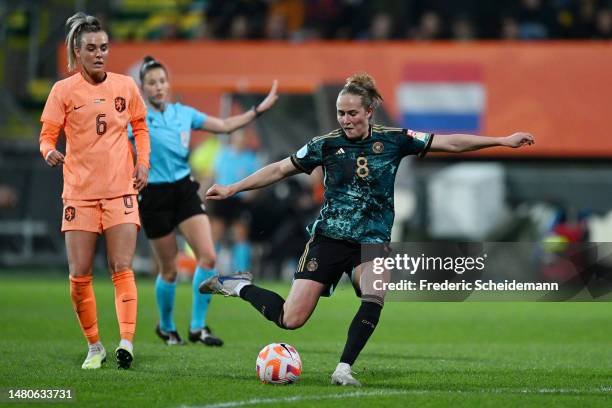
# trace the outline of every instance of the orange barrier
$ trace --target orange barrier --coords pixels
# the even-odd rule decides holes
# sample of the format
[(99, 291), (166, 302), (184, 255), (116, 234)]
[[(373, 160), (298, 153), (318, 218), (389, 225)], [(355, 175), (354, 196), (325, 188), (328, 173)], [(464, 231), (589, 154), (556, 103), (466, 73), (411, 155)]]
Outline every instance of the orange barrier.
[[(537, 143), (533, 148), (517, 150), (494, 149), (474, 154), (490, 156), (612, 157), (612, 138), (607, 136), (612, 90), (612, 42), (515, 43), (483, 42), (468, 44), (456, 43), (366, 42), (316, 42), (301, 44), (278, 42), (185, 42), (112, 44), (108, 69), (117, 72), (136, 72), (143, 55), (152, 55), (169, 66), (173, 88), (183, 101), (213, 114), (218, 111), (219, 97), (225, 91), (267, 91), (273, 79), (279, 78), (281, 92), (310, 92), (325, 83), (342, 83), (347, 76), (358, 71), (366, 71), (374, 76), (385, 99), (385, 106), (394, 117), (399, 117), (396, 95), (397, 87), (402, 81), (403, 69), (408, 64), (478, 64), (482, 73), (482, 84), (486, 92), (486, 104), (482, 128), (482, 134), (503, 135), (518, 130), (531, 131), (537, 138)], [(59, 65), (65, 67), (65, 50), (60, 48)]]

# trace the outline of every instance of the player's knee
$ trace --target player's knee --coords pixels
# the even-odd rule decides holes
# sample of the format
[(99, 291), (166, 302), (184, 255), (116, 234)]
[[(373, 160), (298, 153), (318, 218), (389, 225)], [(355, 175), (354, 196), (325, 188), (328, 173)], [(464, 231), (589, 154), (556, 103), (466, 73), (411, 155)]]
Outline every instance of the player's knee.
[(120, 258), (109, 260), (108, 265), (111, 272), (111, 273), (115, 273), (124, 271), (130, 269), (132, 265), (131, 261), (131, 257), (127, 257), (125, 258)]
[(305, 324), (305, 320), (296, 318), (284, 318), (283, 321), (283, 327), (288, 330), (295, 330), (301, 327)]
[(282, 317), (283, 327), (288, 330), (294, 330), (299, 328), (303, 326), (307, 321), (308, 317), (297, 313), (287, 313), (285, 312)]
[(173, 268), (161, 268), (160, 270), (160, 274), (162, 279), (167, 282), (175, 282), (176, 280), (177, 275), (177, 271), (175, 267), (171, 267)]
[(366, 305), (366, 307), (370, 308), (374, 305), (378, 306), (381, 310), (384, 306), (384, 297), (376, 295), (372, 295), (362, 294), (361, 299), (362, 305)]
[(212, 269), (215, 267), (216, 261), (216, 255), (213, 251), (212, 253), (206, 253), (199, 257), (198, 260), (198, 266), (199, 266), (205, 269)]
[(371, 325), (374, 327), (378, 324), (384, 303), (382, 299), (369, 297), (363, 298), (359, 309), (357, 315), (361, 318), (364, 323)]
[(82, 277), (92, 275), (93, 271), (93, 265), (86, 263), (73, 262), (69, 264), (69, 272), (70, 276), (75, 277)]
[(176, 273), (177, 265), (177, 256), (171, 256), (167, 257), (162, 257), (158, 258), (158, 263), (160, 271), (161, 272), (162, 276), (168, 274), (174, 274)]

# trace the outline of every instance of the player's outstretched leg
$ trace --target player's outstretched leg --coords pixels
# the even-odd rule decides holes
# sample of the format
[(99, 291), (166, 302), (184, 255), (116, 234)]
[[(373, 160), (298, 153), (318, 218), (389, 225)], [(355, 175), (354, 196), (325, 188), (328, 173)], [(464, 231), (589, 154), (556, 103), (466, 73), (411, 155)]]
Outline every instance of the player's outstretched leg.
[(243, 272), (224, 276), (215, 276), (206, 280), (201, 284), (199, 289), (201, 293), (206, 293), (221, 294), (225, 296), (239, 297), (250, 302), (255, 308), (269, 320), (273, 322), (278, 326), (282, 328), (286, 328), (282, 323), (283, 308), (285, 301), (283, 298), (274, 292), (258, 287), (252, 284), (252, 274), (248, 272)]
[(230, 296), (239, 297), (247, 301), (267, 319), (281, 328), (291, 330), (299, 328), (308, 320), (315, 308), (325, 285), (315, 281), (303, 279), (295, 279), (286, 301), (276, 293), (252, 284), (252, 276), (249, 272), (223, 276), (215, 276), (202, 283), (199, 290), (204, 293), (215, 293)]

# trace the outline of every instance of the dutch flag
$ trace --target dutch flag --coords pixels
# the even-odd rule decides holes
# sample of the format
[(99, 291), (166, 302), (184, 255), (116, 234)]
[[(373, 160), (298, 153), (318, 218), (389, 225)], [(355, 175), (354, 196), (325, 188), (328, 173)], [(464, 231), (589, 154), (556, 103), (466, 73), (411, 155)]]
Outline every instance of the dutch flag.
[(404, 68), (402, 80), (397, 90), (398, 105), (401, 113), (402, 127), (421, 131), (445, 133), (458, 132), (476, 133), (481, 132), (486, 102), (486, 94), (482, 79), (481, 66), (473, 64), (409, 64)]

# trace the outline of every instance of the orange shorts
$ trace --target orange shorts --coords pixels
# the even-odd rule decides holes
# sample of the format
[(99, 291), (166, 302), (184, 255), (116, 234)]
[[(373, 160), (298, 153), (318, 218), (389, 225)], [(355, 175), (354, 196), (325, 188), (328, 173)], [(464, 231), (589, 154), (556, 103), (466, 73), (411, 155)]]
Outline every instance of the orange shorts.
[(109, 199), (89, 200), (80, 200), (64, 199), (62, 227), (61, 232), (75, 230), (94, 232), (100, 234), (105, 230), (119, 224), (135, 224), (140, 228), (138, 204), (136, 195), (127, 195), (125, 196)]

